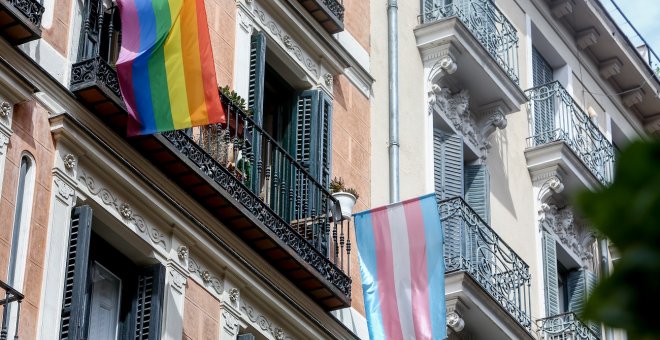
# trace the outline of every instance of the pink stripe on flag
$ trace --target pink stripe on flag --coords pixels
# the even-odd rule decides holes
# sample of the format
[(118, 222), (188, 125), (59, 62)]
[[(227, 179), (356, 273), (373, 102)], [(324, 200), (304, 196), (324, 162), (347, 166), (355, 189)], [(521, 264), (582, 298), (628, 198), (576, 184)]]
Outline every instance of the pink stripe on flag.
[(383, 321), (383, 326), (387, 340), (396, 340), (403, 339), (402, 329), (400, 324), (394, 278), (392, 250), (392, 243), (387, 209), (379, 209), (373, 212), (372, 220), (375, 244), (379, 252), (377, 260), (378, 289)]
[(429, 301), (429, 287), (424, 222), (420, 202), (421, 201), (417, 200), (404, 204), (405, 214), (408, 230), (408, 239), (409, 241), (412, 294), (413, 318), (416, 339), (432, 339), (432, 330)]
[[(120, 85), (120, 89), (128, 89), (133, 88), (133, 78), (132, 76), (133, 62), (139, 52), (140, 44), (140, 31), (139, 20), (135, 3), (136, 0), (119, 0), (118, 5), (120, 9), (122, 28), (122, 40), (120, 52), (116, 65)], [(126, 104), (129, 115), (128, 119), (137, 120), (137, 112), (135, 96), (133, 91), (122, 91), (121, 92)], [(129, 121), (128, 126), (139, 126), (139, 124), (131, 124)], [(129, 131), (129, 135), (137, 134)]]

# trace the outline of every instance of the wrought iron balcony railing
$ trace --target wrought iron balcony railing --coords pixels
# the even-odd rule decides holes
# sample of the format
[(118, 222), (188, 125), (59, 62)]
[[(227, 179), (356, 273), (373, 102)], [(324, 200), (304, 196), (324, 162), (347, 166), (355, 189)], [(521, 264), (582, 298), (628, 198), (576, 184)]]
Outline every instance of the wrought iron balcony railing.
[(454, 1), (450, 4), (446, 5), (444, 1), (432, 0), (424, 0), (423, 6), (422, 23), (428, 23), (445, 18), (455, 16), (461, 21), (511, 79), (515, 84), (519, 84), (518, 47), (519, 42), (516, 29), (506, 17), (491, 0), (466, 0)]
[[(15, 333), (14, 340), (18, 340), (18, 336), (20, 313), (20, 306), (24, 296), (19, 292), (5, 282), (0, 281), (0, 287), (5, 293), (4, 299), (0, 300), (0, 304), (3, 308), (2, 321), (0, 332), (0, 340), (7, 340), (8, 331), (10, 326), (11, 317), (15, 317), (15, 324), (14, 331)], [(15, 313), (11, 310), (15, 308)]]
[(529, 267), (487, 224), (462, 198), (456, 197), (451, 199), (440, 201), (439, 205), (444, 231), (444, 239), (446, 272), (465, 271), (486, 291), (523, 327), (531, 332), (531, 322), (530, 279)]
[(345, 9), (343, 5), (343, 0), (298, 0), (314, 17), (329, 33), (337, 33), (344, 30), (344, 13)]
[(602, 184), (607, 185), (613, 180), (614, 162), (614, 148), (597, 126), (592, 121), (560, 83), (555, 81), (525, 91), (529, 100), (528, 104), (532, 111), (533, 136), (527, 139), (527, 147), (530, 148), (558, 141), (564, 142), (570, 148), (589, 170)]
[[(183, 130), (161, 133), (173, 146), (262, 222), (303, 259), (349, 298), (351, 293), (350, 264), (351, 245), (350, 236), (350, 226), (341, 222), (341, 213), (337, 211), (339, 203), (323, 185), (302, 165), (243, 110), (232, 104), (226, 96), (222, 95), (223, 106), (228, 114), (228, 124), (215, 124), (187, 132)], [(260, 150), (257, 155), (253, 150)]]
[(539, 336), (539, 340), (600, 340), (599, 336), (591, 330), (589, 326), (580, 321), (574, 313), (571, 312), (541, 319), (536, 321), (540, 333)]
[(39, 1), (33, 0), (0, 0), (0, 33), (13, 44), (21, 44), (39, 38), (41, 34), (40, 26), (44, 9), (43, 5)]

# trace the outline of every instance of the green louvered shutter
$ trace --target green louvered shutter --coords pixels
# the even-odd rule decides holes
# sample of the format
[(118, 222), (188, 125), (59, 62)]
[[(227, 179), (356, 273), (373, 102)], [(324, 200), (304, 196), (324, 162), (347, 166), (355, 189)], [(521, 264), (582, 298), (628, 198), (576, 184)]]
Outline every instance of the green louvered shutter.
[(161, 338), (161, 329), (165, 288), (165, 275), (166, 271), (164, 266), (160, 264), (155, 264), (142, 269), (137, 278), (137, 288), (133, 301), (131, 314), (132, 316), (131, 322), (133, 334), (132, 339), (147, 340), (157, 340)]
[(560, 313), (559, 295), (558, 286), (558, 271), (557, 264), (556, 243), (555, 239), (547, 232), (543, 231), (543, 260), (544, 272), (546, 317), (557, 315)]
[[(555, 103), (555, 95), (540, 94), (540, 99), (534, 101), (534, 135), (540, 137), (536, 144), (549, 142), (550, 137), (549, 133), (555, 129), (554, 113)], [(532, 58), (533, 74), (532, 73), (534, 87), (539, 86), (549, 83), (553, 81), (553, 69), (536, 48), (533, 48)]]
[(92, 220), (92, 209), (88, 206), (81, 206), (73, 209), (69, 237), (67, 258), (65, 268), (65, 277), (60, 329), (60, 339), (72, 340), (85, 339), (87, 338), (86, 306), (88, 297), (88, 285), (87, 278)]
[[(248, 109), (253, 112), (252, 118), (257, 125), (262, 126), (263, 122), (264, 79), (265, 73), (266, 39), (264, 32), (258, 32), (251, 36), (250, 55), (249, 80), (248, 97)], [(250, 158), (252, 163), (251, 167), (250, 186), (253, 192), (259, 192), (261, 183), (261, 168), (264, 164), (253, 164), (260, 163), (262, 141), (259, 133), (254, 133), (251, 142)]]
[(490, 223), (489, 189), (489, 174), (486, 165), (465, 165), (465, 200), (470, 206), (486, 223)]

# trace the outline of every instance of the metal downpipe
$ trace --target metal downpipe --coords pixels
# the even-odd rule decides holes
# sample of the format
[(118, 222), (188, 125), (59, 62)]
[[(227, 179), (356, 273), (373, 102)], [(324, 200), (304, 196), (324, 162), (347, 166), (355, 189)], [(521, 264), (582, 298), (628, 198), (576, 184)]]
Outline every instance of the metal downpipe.
[(390, 203), (398, 202), (400, 200), (399, 195), (399, 117), (398, 64), (399, 60), (398, 55), (398, 23), (397, 10), (398, 12), (397, 0), (388, 0), (387, 6), (388, 18), (388, 66), (389, 88), (389, 171)]

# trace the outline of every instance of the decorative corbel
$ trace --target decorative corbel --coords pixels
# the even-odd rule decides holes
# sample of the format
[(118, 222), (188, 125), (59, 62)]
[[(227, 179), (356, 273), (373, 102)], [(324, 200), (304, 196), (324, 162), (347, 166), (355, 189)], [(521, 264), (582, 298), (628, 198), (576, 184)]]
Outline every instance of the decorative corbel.
[(504, 113), (503, 107), (501, 103), (497, 103), (486, 106), (482, 109), (480, 113), (482, 123), (481, 124), (481, 133), (484, 140), (486, 139), (493, 133), (498, 129), (502, 129), (506, 128), (508, 122)]
[(541, 204), (547, 203), (549, 199), (553, 196), (562, 192), (564, 188), (564, 186), (562, 182), (562, 178), (557, 174), (555, 174), (544, 182), (544, 184), (542, 185), (538, 195), (538, 199)]
[(455, 73), (458, 67), (455, 60), (448, 51), (444, 56), (439, 59), (431, 68), (428, 79), (431, 84), (438, 84), (441, 78), (446, 75)]
[(465, 326), (465, 322), (462, 316), (465, 312), (467, 310), (467, 306), (458, 298), (454, 298), (446, 302), (446, 314), (447, 312), (446, 323), (447, 327), (453, 332), (458, 333), (464, 330)]

